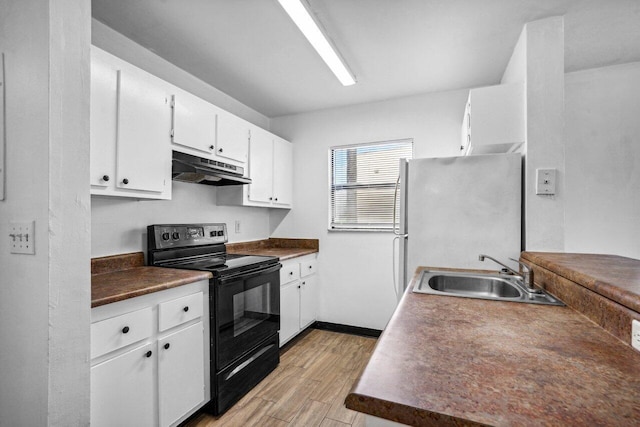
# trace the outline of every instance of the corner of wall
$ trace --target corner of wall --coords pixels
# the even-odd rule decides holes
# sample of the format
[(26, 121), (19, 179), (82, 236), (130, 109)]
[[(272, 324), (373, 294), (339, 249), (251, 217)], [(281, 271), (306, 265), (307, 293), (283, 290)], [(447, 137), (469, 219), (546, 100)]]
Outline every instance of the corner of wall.
[[(564, 251), (564, 232), (565, 196), (564, 192), (565, 166), (564, 117), (564, 17), (551, 17), (525, 24), (525, 72), (524, 70), (526, 113), (524, 205), (525, 209), (524, 217), (526, 246), (526, 250), (549, 251)], [(557, 170), (556, 195), (536, 195), (536, 172), (537, 168), (551, 168)]]

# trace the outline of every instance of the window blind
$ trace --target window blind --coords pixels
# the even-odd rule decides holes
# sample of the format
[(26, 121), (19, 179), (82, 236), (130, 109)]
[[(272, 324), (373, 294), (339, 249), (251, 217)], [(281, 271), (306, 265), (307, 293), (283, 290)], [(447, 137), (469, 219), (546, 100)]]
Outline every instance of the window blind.
[(394, 193), (399, 171), (399, 159), (412, 157), (413, 139), (403, 139), (330, 148), (330, 221), (329, 228), (333, 230), (393, 230)]

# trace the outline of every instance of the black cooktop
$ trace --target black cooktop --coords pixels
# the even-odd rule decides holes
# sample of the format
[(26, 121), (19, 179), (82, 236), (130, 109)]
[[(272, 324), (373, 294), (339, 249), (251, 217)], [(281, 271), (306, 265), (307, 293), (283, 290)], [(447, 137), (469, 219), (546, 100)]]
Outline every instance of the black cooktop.
[(223, 275), (237, 273), (278, 264), (278, 258), (271, 256), (241, 255), (242, 254), (220, 254), (210, 257), (205, 257), (185, 259), (170, 259), (154, 263), (155, 266), (185, 269), (192, 270), (207, 271), (211, 272), (215, 277)]
[(152, 225), (147, 227), (148, 236), (148, 263), (153, 266), (205, 271), (209, 271), (216, 277), (249, 271), (278, 264), (279, 258), (271, 256), (265, 256), (230, 254), (226, 254), (227, 231), (226, 224), (216, 223), (209, 223), (205, 224), (172, 224)]

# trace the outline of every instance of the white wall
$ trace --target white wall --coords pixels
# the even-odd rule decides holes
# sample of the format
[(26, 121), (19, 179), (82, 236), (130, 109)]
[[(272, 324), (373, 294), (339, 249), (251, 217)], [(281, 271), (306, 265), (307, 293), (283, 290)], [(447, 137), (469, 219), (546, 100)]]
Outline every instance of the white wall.
[(610, 253), (640, 259), (640, 62), (582, 71), (567, 74), (565, 80), (566, 200), (565, 227), (565, 249), (569, 252)]
[[(6, 86), (6, 199), (0, 202), (0, 339), (3, 344), (0, 353), (0, 426), (87, 425), (89, 421), (89, 321), (90, 300), (89, 245), (88, 143), (89, 129), (89, 39), (90, 5), (84, 1), (49, 2), (40, 0), (0, 0), (0, 51), (5, 52)], [(35, 220), (35, 255), (9, 254), (9, 221)]]
[[(268, 238), (270, 234), (269, 221), (269, 209), (227, 206), (216, 206), (216, 187), (173, 181), (172, 200), (150, 200), (93, 196), (91, 200), (91, 227), (92, 231), (91, 256), (97, 257), (123, 253), (142, 251), (146, 253), (146, 226), (154, 224), (222, 222), (227, 224), (230, 242), (248, 241)], [(234, 225), (236, 220), (241, 220), (241, 233), (236, 234)]]
[(162, 58), (151, 51), (136, 43), (97, 20), (92, 19), (91, 26), (91, 40), (92, 44), (156, 76), (198, 96), (229, 112), (234, 114), (260, 127), (268, 129), (269, 119), (262, 114), (241, 103), (218, 89), (213, 87)]
[[(526, 250), (551, 251), (564, 251), (564, 216), (566, 192), (564, 191), (565, 169), (564, 128), (564, 28), (563, 17), (551, 17), (526, 24), (526, 77), (525, 81), (526, 93), (526, 149), (524, 186), (525, 214), (523, 219), (525, 231), (525, 246)], [(557, 170), (556, 195), (535, 195), (536, 173), (537, 168), (552, 168)]]
[(414, 138), (414, 157), (453, 156), (459, 152), (460, 128), (468, 91), (437, 93), (297, 115), (287, 116), (272, 119), (272, 130), (294, 143), (294, 210), (283, 220), (279, 212), (272, 212), (272, 225), (275, 236), (319, 238), (320, 242), (319, 267), (320, 290), (319, 320), (335, 323), (379, 329), (384, 328), (396, 305), (396, 297), (393, 290), (392, 259), (392, 233), (327, 231), (328, 201), (328, 150), (331, 146), (406, 138)]
[[(523, 222), (522, 243), (524, 249), (538, 251), (564, 251), (564, 216), (566, 192), (564, 188), (565, 178), (564, 109), (564, 26), (563, 17), (551, 17), (527, 23), (524, 27), (500, 83), (524, 82), (525, 88), (525, 142), (523, 150), (524, 169), (523, 178)], [(540, 168), (557, 170), (556, 195), (536, 195), (536, 171)]]
[[(146, 252), (146, 225), (164, 223), (227, 222), (230, 242), (264, 239), (270, 236), (269, 210), (264, 208), (250, 208), (227, 206), (216, 206), (217, 189), (210, 186), (173, 182), (172, 201), (141, 200), (125, 198), (92, 197), (91, 215), (92, 225), (91, 256), (96, 257), (136, 251)], [(97, 46), (167, 81), (193, 93), (263, 128), (269, 129), (269, 119), (170, 63), (99, 22), (92, 20), (92, 43)], [(236, 220), (241, 220), (241, 234), (235, 234), (234, 225)]]

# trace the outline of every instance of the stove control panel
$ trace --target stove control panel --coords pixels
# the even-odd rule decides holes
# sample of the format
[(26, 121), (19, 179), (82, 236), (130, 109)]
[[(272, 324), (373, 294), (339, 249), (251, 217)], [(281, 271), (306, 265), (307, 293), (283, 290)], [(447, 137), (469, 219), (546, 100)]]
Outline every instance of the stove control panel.
[(207, 224), (179, 224), (151, 225), (147, 227), (148, 235), (148, 245), (149, 249), (161, 249), (177, 247), (206, 245), (215, 244), (223, 244), (227, 242), (227, 233), (226, 224), (222, 223), (211, 223)]

